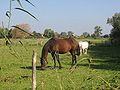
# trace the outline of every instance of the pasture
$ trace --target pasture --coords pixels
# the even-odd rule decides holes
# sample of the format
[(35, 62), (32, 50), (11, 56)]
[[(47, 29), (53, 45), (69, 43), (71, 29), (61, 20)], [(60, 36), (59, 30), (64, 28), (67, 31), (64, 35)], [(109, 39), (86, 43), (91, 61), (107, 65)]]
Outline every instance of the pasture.
[[(31, 71), (32, 67), (32, 57), (33, 49), (37, 47), (37, 61), (36, 65), (37, 71), (37, 90), (119, 90), (120, 88), (120, 47), (116, 46), (108, 46), (108, 47), (103, 45), (97, 46), (90, 46), (88, 50), (88, 54), (77, 57), (78, 63), (77, 62), (77, 67), (72, 69), (69, 69), (71, 65), (71, 56), (69, 53), (61, 55), (60, 56), (60, 60), (63, 68), (61, 69), (55, 68), (57, 69), (53, 69), (54, 64), (52, 58), (50, 54), (48, 56), (48, 63), (47, 67), (45, 71), (40, 70), (40, 61), (39, 59), (41, 55), (41, 52), (43, 45), (47, 40), (42, 40), (43, 42), (36, 40), (29, 39), (27, 40), (22, 40), (22, 44), (19, 43), (19, 40), (13, 40), (14, 44), (12, 47), (6, 46), (4, 44), (4, 40), (0, 40), (0, 90), (31, 90), (32, 78), (31, 80), (32, 70)], [(87, 59), (91, 60), (90, 68)], [(102, 41), (96, 39), (95, 42), (100, 43), (99, 41)]]

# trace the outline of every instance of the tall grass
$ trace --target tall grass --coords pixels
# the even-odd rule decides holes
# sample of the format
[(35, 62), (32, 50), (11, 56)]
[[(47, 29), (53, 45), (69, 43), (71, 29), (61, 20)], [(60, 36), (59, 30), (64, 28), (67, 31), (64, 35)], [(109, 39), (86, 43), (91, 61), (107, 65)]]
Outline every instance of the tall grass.
[[(13, 6), (14, 7), (12, 4), (12, 2), (16, 1), (16, 3), (17, 1), (20, 7), (14, 8), (15, 9), (19, 10), (26, 13), (32, 17), (36, 20), (38, 21), (40, 20), (31, 13), (29, 12), (31, 11), (28, 11), (25, 9), (24, 8), (22, 5), (21, 0), (10, 0), (8, 1), (9, 3), (9, 10), (6, 11), (6, 15), (8, 18), (8, 27), (7, 27), (10, 32), (11, 27), (15, 27), (22, 31), (23, 31), (31, 35), (31, 34), (20, 28), (15, 26), (11, 26), (11, 21), (12, 13), (15, 13), (13, 12), (12, 11)], [(9, 32), (6, 32), (5, 34), (6, 29), (5, 31), (6, 27), (5, 29), (4, 24), (2, 21), (2, 26), (3, 30), (4, 31), (0, 32), (4, 38), (6, 42), (7, 42), (11, 45), (12, 44), (9, 37), (8, 36)], [(28, 0), (24, 0), (24, 2), (26, 2), (31, 5), (35, 7), (35, 5), (31, 2)]]

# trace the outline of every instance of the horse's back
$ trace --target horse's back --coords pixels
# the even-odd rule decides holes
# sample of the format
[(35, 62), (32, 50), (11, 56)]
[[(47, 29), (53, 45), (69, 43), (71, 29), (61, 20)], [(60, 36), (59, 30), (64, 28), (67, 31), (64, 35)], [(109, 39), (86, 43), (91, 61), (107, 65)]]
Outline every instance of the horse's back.
[(61, 54), (63, 54), (67, 52), (71, 49), (71, 44), (70, 46), (69, 42), (64, 39), (56, 39), (52, 42), (51, 43), (51, 48), (53, 51), (57, 51)]
[(69, 38), (62, 39), (56, 38), (52, 38), (47, 42), (47, 46), (49, 47), (49, 53), (51, 51), (52, 52), (56, 52), (56, 51), (62, 54), (63, 54), (71, 50), (75, 50), (79, 44), (78, 43), (78, 42), (73, 39)]

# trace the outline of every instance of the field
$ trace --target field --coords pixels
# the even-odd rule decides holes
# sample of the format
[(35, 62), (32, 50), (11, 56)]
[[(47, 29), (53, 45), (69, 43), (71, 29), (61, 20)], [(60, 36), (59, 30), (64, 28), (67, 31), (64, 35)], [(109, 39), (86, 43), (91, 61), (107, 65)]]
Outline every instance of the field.
[[(120, 47), (116, 46), (108, 46), (100, 45), (96, 46), (92, 45), (90, 46), (88, 51), (88, 55), (84, 55), (77, 57), (78, 61), (77, 66), (77, 68), (70, 69), (71, 61), (71, 56), (69, 53), (62, 55), (60, 55), (60, 60), (63, 68), (61, 69), (55, 68), (57, 69), (53, 69), (53, 62), (52, 58), (50, 54), (48, 56), (48, 65), (47, 69), (43, 71), (41, 70), (40, 69), (40, 62), (39, 60), (41, 53), (42, 48), (44, 44), (47, 40), (34, 40), (30, 39), (32, 40), (22, 40), (22, 44), (17, 40), (13, 40), (14, 44), (12, 47), (6, 46), (5, 47), (4, 40), (0, 40), (0, 90), (31, 90), (32, 81), (31, 78), (32, 73), (31, 66), (32, 57), (33, 49), (37, 47), (37, 67), (36, 65), (37, 71), (37, 90), (119, 90), (120, 88)], [(95, 42), (100, 43), (101, 40), (95, 40)], [(92, 60), (90, 65), (89, 65), (88, 59)]]

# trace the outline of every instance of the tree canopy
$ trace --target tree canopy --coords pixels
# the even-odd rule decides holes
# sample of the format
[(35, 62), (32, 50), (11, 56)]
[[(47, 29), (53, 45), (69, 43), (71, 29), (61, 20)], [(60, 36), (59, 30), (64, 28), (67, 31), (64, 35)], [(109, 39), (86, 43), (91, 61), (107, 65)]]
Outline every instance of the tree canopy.
[(45, 29), (44, 34), (43, 35), (48, 38), (52, 37), (53, 35), (54, 37), (54, 31), (51, 29)]
[(107, 24), (113, 25), (111, 26), (113, 27), (110, 34), (111, 39), (116, 43), (119, 43), (120, 45), (120, 13), (115, 13), (112, 17), (107, 19)]
[[(28, 24), (19, 24), (15, 26), (11, 32), (12, 36), (12, 38), (27, 38), (31, 35), (29, 34), (30, 32), (30, 25)], [(19, 28), (20, 28), (20, 29), (19, 30)]]
[(102, 34), (102, 30), (100, 26), (96, 26), (94, 27), (95, 31), (94, 32), (95, 38), (100, 38)]

